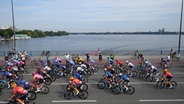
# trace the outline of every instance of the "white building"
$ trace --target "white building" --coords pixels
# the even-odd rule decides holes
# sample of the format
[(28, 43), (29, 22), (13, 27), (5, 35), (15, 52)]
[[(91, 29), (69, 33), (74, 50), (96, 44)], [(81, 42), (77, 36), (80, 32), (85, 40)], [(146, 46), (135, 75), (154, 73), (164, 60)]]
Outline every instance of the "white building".
[[(15, 39), (30, 39), (31, 37), (26, 34), (15, 34)], [(14, 39), (14, 35), (10, 38), (13, 39)]]

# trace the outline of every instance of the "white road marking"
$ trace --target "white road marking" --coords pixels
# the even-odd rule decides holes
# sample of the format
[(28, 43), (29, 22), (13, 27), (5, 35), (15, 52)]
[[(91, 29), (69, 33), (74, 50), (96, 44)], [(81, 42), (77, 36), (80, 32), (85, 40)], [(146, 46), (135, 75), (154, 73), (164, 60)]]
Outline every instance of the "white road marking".
[(0, 101), (0, 104), (7, 104), (9, 102), (7, 101)]
[(184, 99), (146, 99), (144, 100), (139, 100), (139, 102), (184, 102)]
[(181, 75), (184, 74), (183, 72), (174, 72), (176, 73), (172, 73), (176, 75), (177, 74)]
[(96, 103), (98, 101), (96, 100), (53, 100), (52, 103), (63, 103), (61, 102), (66, 103), (78, 103), (76, 102), (81, 103), (86, 103), (84, 102), (92, 103)]

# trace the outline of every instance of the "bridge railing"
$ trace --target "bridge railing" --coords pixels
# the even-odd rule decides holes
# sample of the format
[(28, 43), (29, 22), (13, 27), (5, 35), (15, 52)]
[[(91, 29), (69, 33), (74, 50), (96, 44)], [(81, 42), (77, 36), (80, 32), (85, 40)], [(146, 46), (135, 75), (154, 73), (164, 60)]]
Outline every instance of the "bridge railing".
[[(50, 51), (50, 55), (53, 56), (62, 56), (66, 54), (67, 53), (71, 55), (73, 54), (86, 55), (84, 54), (89, 53), (91, 55), (98, 55), (98, 51), (92, 50), (80, 51), (76, 50), (76, 51), (71, 50), (73, 51), (68, 50), (70, 51)], [(135, 52), (135, 50), (101, 50), (102, 55), (110, 55), (112, 53), (116, 55), (133, 55)], [(166, 55), (171, 51), (169, 50), (139, 50), (139, 53), (146, 55)], [(31, 56), (43, 56), (45, 55), (47, 51), (27, 51), (28, 55)], [(11, 51), (0, 51), (0, 56), (5, 56)], [(181, 52), (181, 55), (184, 55), (184, 50), (179, 51)], [(178, 51), (176, 50), (175, 50), (176, 52)], [(22, 52), (21, 50), (20, 52)]]

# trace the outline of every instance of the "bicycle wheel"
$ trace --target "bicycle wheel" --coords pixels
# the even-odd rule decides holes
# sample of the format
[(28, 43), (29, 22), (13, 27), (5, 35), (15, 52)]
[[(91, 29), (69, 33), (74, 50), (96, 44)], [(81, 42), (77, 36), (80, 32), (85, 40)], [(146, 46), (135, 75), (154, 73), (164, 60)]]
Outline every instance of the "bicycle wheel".
[(171, 81), (172, 87), (172, 89), (176, 88), (177, 84), (177, 82), (175, 81)]
[(7, 84), (3, 81), (1, 79), (0, 84), (0, 88), (2, 89), (7, 88)]
[(85, 91), (89, 90), (88, 89), (88, 85), (84, 83), (84, 85), (83, 83), (80, 87), (80, 90)]
[(163, 89), (165, 87), (165, 83), (162, 81), (158, 81), (157, 84), (158, 88)]
[(112, 90), (113, 94), (117, 95), (121, 93), (121, 88), (118, 86), (114, 87)]
[(42, 86), (40, 90), (41, 90), (41, 93), (46, 94), (50, 93), (49, 92), (49, 87), (45, 86)]
[(85, 83), (89, 82), (88, 81), (88, 77), (83, 76), (82, 78), (82, 82)]
[(128, 87), (128, 91), (126, 93), (130, 95), (134, 94), (135, 90), (135, 88), (131, 86), (126, 86)]
[(64, 92), (64, 95), (65, 99), (72, 99), (70, 98), (74, 95), (72, 91), (68, 91)]
[(27, 96), (29, 100), (35, 100), (37, 96), (35, 92), (31, 91), (28, 91), (28, 95)]
[(100, 89), (104, 89), (105, 88), (105, 84), (104, 81), (99, 81), (97, 85), (98, 88)]
[(79, 97), (82, 99), (87, 99), (88, 97), (88, 92), (86, 91), (80, 91), (79, 93)]
[(140, 79), (141, 78), (145, 78), (146, 74), (144, 71), (141, 71), (139, 74)]
[(44, 78), (44, 84), (46, 85), (50, 85), (52, 82), (53, 81), (49, 78)]
[(132, 77), (137, 77), (137, 73), (134, 69), (134, 71), (132, 71)]

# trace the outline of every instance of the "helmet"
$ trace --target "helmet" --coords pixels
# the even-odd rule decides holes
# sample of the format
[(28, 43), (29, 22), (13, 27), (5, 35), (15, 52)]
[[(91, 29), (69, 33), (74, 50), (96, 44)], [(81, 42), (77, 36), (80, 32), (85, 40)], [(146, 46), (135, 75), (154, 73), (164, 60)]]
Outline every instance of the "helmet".
[(119, 76), (122, 76), (122, 73), (119, 73)]
[(5, 69), (0, 70), (3, 72), (5, 72)]
[(34, 70), (32, 73), (33, 77), (36, 73)]
[(163, 72), (165, 73), (169, 70), (166, 69), (164, 69)]
[(129, 63), (129, 61), (126, 61), (126, 63)]
[(17, 84), (19, 87), (21, 85), (21, 81), (18, 81)]
[(71, 82), (74, 78), (75, 77), (70, 77)]
[(37, 67), (37, 70), (41, 70), (40, 66), (38, 69)]
[(16, 83), (12, 83), (11, 86), (13, 88), (14, 88), (18, 85)]

